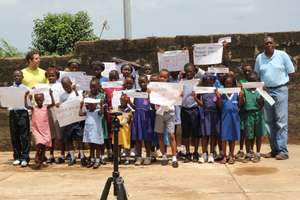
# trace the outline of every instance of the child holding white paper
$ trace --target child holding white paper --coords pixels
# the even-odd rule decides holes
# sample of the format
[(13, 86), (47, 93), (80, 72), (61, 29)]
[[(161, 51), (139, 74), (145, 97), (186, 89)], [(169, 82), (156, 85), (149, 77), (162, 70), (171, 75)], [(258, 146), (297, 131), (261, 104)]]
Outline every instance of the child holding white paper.
[[(132, 140), (135, 141), (136, 149), (136, 160), (135, 165), (139, 165), (143, 164), (146, 165), (150, 165), (151, 163), (150, 153), (151, 147), (151, 143), (153, 136), (153, 131), (151, 121), (151, 106), (150, 102), (149, 97), (147, 98), (135, 98), (133, 104), (131, 104), (132, 106), (135, 111), (133, 121), (131, 128)], [(143, 75), (139, 76), (139, 85), (141, 89), (140, 92), (148, 92), (147, 86), (148, 82), (147, 76)], [(142, 154), (142, 143), (144, 143), (146, 151), (146, 157), (143, 161)]]
[[(19, 107), (9, 108), (9, 121), (10, 133), (13, 151), (13, 165), (22, 165), (20, 166), (25, 167), (27, 166), (29, 161), (30, 143), (30, 132), (29, 117), (28, 112), (24, 106), (23, 107)], [(25, 88), (24, 89), (24, 90), (28, 90), (26, 86), (22, 84), (23, 76), (23, 74), (21, 70), (15, 70), (13, 74), (14, 83), (11, 87)]]
[[(234, 159), (234, 154), (235, 142), (240, 140), (240, 119), (238, 111), (240, 106), (243, 104), (243, 92), (238, 93), (226, 94), (221, 94), (216, 90), (218, 108), (219, 107), (221, 110), (221, 128), (220, 137), (222, 141), (223, 158), (221, 161), (222, 164), (226, 164), (227, 162), (230, 164), (234, 164), (235, 160)], [(237, 86), (236, 85), (235, 77), (227, 76), (224, 83), (225, 88), (229, 88)], [(229, 144), (229, 156), (227, 157), (226, 147), (228, 142)]]
[[(238, 159), (236, 160), (243, 160), (245, 157), (244, 149), (245, 139), (245, 125), (244, 127), (245, 121), (245, 113), (244, 106), (245, 105), (241, 106), (240, 111), (239, 109), (240, 121), (241, 137), (240, 139), (239, 150), (235, 157)], [(242, 67), (242, 75), (239, 77), (238, 82), (238, 86), (241, 86), (243, 82), (244, 83), (247, 82), (247, 76), (253, 71), (251, 66), (247, 65), (246, 65)]]
[[(192, 159), (194, 162), (198, 162), (199, 158), (198, 148), (199, 144), (199, 139), (201, 135), (200, 115), (197, 103), (192, 95), (193, 90), (194, 86), (192, 81), (196, 73), (196, 70), (194, 65), (188, 62), (184, 67), (185, 80), (191, 82), (183, 83), (182, 101), (181, 112), (181, 117), (180, 115), (181, 120), (182, 134), (182, 143), (186, 149), (185, 162), (190, 162)], [(191, 141), (194, 145), (194, 151), (192, 155), (190, 152), (190, 145)]]
[[(27, 109), (32, 110), (32, 135), (33, 135), (36, 147), (36, 155), (35, 157), (36, 167), (39, 168), (43, 166), (43, 162), (46, 161), (45, 153), (46, 149), (46, 147), (51, 147), (52, 144), (51, 135), (49, 124), (48, 114), (48, 110), (55, 105), (55, 103), (52, 90), (50, 88), (49, 93), (51, 98), (51, 102), (53, 102), (49, 105), (43, 105), (44, 101), (44, 95), (43, 93), (37, 94), (34, 95), (34, 99), (36, 104), (37, 105), (33, 107), (28, 105), (27, 98), (29, 94), (29, 91), (27, 91), (24, 98), (25, 106)], [(30, 100), (32, 100), (32, 96), (29, 96)]]
[[(175, 110), (174, 106), (164, 106), (156, 105), (155, 129), (155, 132), (157, 132), (159, 140), (159, 144), (160, 150), (162, 154), (162, 160), (161, 164), (164, 165), (168, 165), (168, 160), (165, 147), (164, 144), (163, 137), (163, 133), (165, 129), (167, 129), (170, 139), (171, 148), (172, 152), (172, 166), (173, 168), (177, 168), (179, 166), (176, 155), (177, 148), (175, 136)], [(159, 82), (168, 82), (169, 80), (170, 75), (168, 70), (166, 69), (162, 69), (159, 73)]]
[[(263, 115), (262, 110), (264, 104), (264, 100), (256, 90), (256, 88), (251, 88), (249, 89), (244, 89), (244, 94), (245, 102), (243, 106), (244, 107), (245, 115), (244, 128), (246, 136), (246, 153), (245, 161), (253, 161), (254, 163), (259, 162), (261, 157), (260, 152), (262, 140), (262, 137), (266, 135), (266, 130), (265, 123)], [(257, 82), (257, 76), (255, 72), (252, 72), (247, 75), (247, 80), (250, 82)], [(254, 146), (254, 139), (256, 143), (256, 154), (253, 149)]]
[[(54, 163), (55, 161), (54, 154), (54, 150), (57, 144), (61, 144), (61, 156), (57, 159), (57, 163), (61, 163), (64, 162), (65, 147), (63, 143), (61, 141), (61, 134), (59, 124), (55, 116), (54, 112), (54, 108), (50, 108), (48, 114), (49, 112), (49, 123), (52, 141), (52, 145), (50, 149), (50, 155), (47, 161), (47, 163)], [(45, 75), (49, 83), (49, 85), (52, 91), (53, 91), (53, 95), (55, 102), (59, 102), (59, 96), (63, 91), (62, 85), (56, 81), (59, 79), (59, 72), (56, 67), (48, 67), (46, 71)]]
[[(63, 127), (61, 127), (62, 138), (66, 146), (66, 150), (69, 151), (70, 157), (68, 165), (71, 166), (75, 164), (76, 162), (75, 154), (74, 152), (73, 141), (77, 141), (80, 157), (81, 165), (83, 166), (87, 165), (85, 155), (84, 157), (82, 138), (83, 138), (82, 127), (81, 127), (79, 122), (76, 122)], [(64, 90), (64, 92), (59, 96), (60, 102), (58, 103), (63, 103), (67, 101), (76, 98), (80, 98), (77, 90), (75, 85), (73, 85), (73, 84), (69, 77), (66, 76), (62, 78), (61, 83)]]
[[(83, 107), (81, 105), (79, 113), (80, 116), (86, 116), (85, 124), (84, 126), (83, 141), (84, 143), (88, 143), (90, 148), (90, 158), (91, 162), (87, 165), (88, 168), (93, 166), (93, 169), (97, 169), (101, 164), (100, 159), (101, 161), (100, 153), (101, 145), (105, 144), (104, 143), (104, 140), (102, 123), (103, 113), (103, 108), (101, 104), (100, 106), (100, 99), (86, 98), (85, 97), (84, 102), (87, 108), (87, 111), (83, 111)], [(96, 155), (95, 157), (95, 153), (96, 151)]]
[(97, 60), (98, 61), (94, 61), (91, 63), (91, 67), (94, 71), (95, 76), (99, 81), (100, 85), (101, 84), (104, 82), (105, 82), (109, 81), (108, 77), (103, 76), (102, 73), (105, 69), (105, 64)]
[[(87, 93), (85, 97), (91, 98), (99, 100), (101, 104), (99, 104), (97, 105), (97, 109), (100, 109), (101, 107), (100, 105), (102, 105), (102, 112), (101, 122), (100, 122), (102, 126), (102, 132), (104, 140), (104, 141), (108, 139), (107, 121), (106, 119), (107, 113), (105, 101), (106, 97), (104, 92), (100, 84), (99, 83), (98, 78), (93, 78), (90, 82), (90, 89), (89, 93)], [(105, 147), (104, 145), (100, 145), (100, 164), (105, 165), (106, 163), (104, 160), (104, 155)], [(90, 158), (93, 157), (94, 152), (95, 151), (90, 149)], [(90, 159), (88, 165), (90, 168), (94, 161)], [(83, 106), (83, 104), (81, 104), (81, 109)]]
[[(105, 141), (105, 145), (107, 149), (108, 157), (109, 160), (112, 160), (112, 147), (111, 149), (113, 131), (112, 130), (112, 119), (110, 115), (108, 113), (106, 116), (108, 131), (108, 137)], [(114, 86), (116, 87), (112, 87), (104, 88), (105, 95), (106, 97), (106, 102), (108, 111), (111, 111), (113, 108), (112, 102), (113, 92), (116, 91), (122, 90), (124, 88), (121, 86)], [(111, 70), (109, 73), (109, 79), (108, 83), (111, 82), (119, 81), (119, 74), (117, 70)]]
[[(214, 162), (214, 158), (215, 148), (217, 144), (217, 138), (219, 137), (220, 123), (219, 113), (217, 107), (217, 97), (215, 93), (209, 93), (198, 95), (194, 94), (193, 92), (193, 96), (195, 100), (198, 104), (199, 106), (203, 107), (203, 116), (204, 118), (201, 125), (202, 125), (202, 151), (203, 153), (199, 160), (200, 163), (209, 162), (207, 163), (212, 163)], [(203, 85), (208, 87), (212, 87), (215, 81), (215, 76), (208, 74), (206, 74), (203, 78)], [(208, 154), (208, 145), (210, 142), (210, 154)]]

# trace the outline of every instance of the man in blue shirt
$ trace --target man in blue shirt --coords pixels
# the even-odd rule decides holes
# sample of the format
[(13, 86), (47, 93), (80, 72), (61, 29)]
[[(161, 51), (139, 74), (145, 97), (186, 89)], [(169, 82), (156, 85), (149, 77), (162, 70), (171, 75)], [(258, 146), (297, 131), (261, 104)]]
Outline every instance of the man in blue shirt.
[(293, 64), (288, 54), (283, 51), (277, 50), (275, 48), (275, 43), (273, 38), (268, 36), (264, 40), (264, 52), (263, 52), (257, 56), (255, 64), (255, 70), (259, 76), (260, 80), (264, 82), (268, 93), (275, 100), (275, 104), (272, 106), (267, 103), (265, 104), (264, 111), (267, 129), (269, 133), (269, 137), (271, 149), (271, 152), (265, 155), (266, 158), (274, 157), (278, 160), (283, 160), (288, 159), (288, 151), (287, 147), (288, 133), (288, 90), (289, 74), (294, 73), (295, 71)]

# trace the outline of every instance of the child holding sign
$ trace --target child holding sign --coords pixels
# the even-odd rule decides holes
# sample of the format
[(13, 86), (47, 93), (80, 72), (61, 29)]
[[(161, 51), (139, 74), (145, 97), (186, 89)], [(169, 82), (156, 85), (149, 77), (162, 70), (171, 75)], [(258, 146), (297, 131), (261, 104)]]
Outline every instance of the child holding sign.
[[(219, 121), (220, 121), (219, 115), (217, 107), (217, 97), (215, 93), (208, 93), (200, 95), (195, 95), (197, 94), (193, 93), (194, 98), (196, 102), (197, 102), (199, 106), (203, 107), (203, 110), (204, 120), (202, 124), (202, 155), (199, 160), (200, 163), (203, 163), (207, 161), (207, 162), (212, 163), (214, 162), (214, 158), (215, 148), (217, 143), (217, 139), (219, 135), (220, 125)], [(208, 87), (212, 87), (215, 81), (215, 76), (207, 74), (203, 78), (203, 85)], [(210, 153), (208, 156), (208, 145), (210, 141)]]
[[(13, 165), (22, 165), (20, 166), (25, 167), (27, 166), (29, 161), (30, 141), (30, 132), (29, 117), (28, 112), (25, 107), (15, 107), (13, 108), (9, 108), (9, 125), (13, 151), (13, 159), (14, 157)], [(28, 90), (26, 86), (22, 84), (23, 76), (23, 74), (21, 70), (15, 70), (13, 74), (14, 82), (14, 83), (11, 87), (25, 88), (24, 89), (24, 90)]]
[[(262, 137), (267, 134), (266, 133), (265, 123), (264, 120), (262, 110), (264, 104), (264, 100), (256, 90), (256, 88), (252, 88), (248, 89), (244, 89), (244, 94), (245, 102), (243, 106), (244, 107), (245, 115), (244, 129), (246, 134), (246, 149), (247, 155), (246, 153), (245, 161), (249, 161), (251, 160), (254, 162), (259, 162), (261, 157), (260, 152), (262, 140)], [(249, 82), (256, 82), (257, 80), (257, 76), (255, 72), (251, 72), (247, 77)], [(254, 139), (256, 142), (256, 154), (253, 153)]]
[[(93, 169), (97, 169), (101, 164), (100, 159), (100, 147), (104, 144), (104, 140), (102, 124), (102, 119), (103, 107), (101, 106), (97, 108), (97, 105), (100, 104), (100, 99), (86, 98), (85, 97), (84, 101), (85, 105), (86, 103), (87, 111), (83, 112), (82, 105), (80, 108), (79, 115), (82, 116), (86, 116), (85, 124), (84, 126), (83, 141), (84, 143), (88, 143), (90, 148), (90, 156), (91, 162), (86, 166), (89, 167), (93, 167)], [(96, 159), (95, 156), (95, 150), (96, 152)]]
[[(168, 160), (163, 140), (163, 134), (165, 127), (170, 137), (170, 141), (172, 153), (172, 167), (177, 168), (179, 165), (177, 160), (176, 153), (177, 148), (175, 136), (175, 110), (174, 106), (164, 106), (156, 105), (157, 109), (156, 108), (155, 128), (155, 132), (157, 132), (159, 140), (159, 144), (160, 150), (162, 154), (162, 160), (161, 164), (163, 165), (167, 165), (168, 164)], [(168, 82), (170, 75), (168, 70), (166, 69), (162, 69), (159, 73), (159, 81), (162, 82)]]
[[(149, 98), (135, 98), (132, 106), (135, 110), (132, 127), (131, 128), (132, 136), (132, 140), (136, 142), (135, 144), (136, 146), (136, 160), (135, 165), (140, 165), (142, 164), (147, 165), (151, 164), (150, 152), (151, 148), (151, 143), (153, 135), (153, 131), (151, 121), (151, 106)], [(147, 86), (148, 82), (147, 76), (143, 75), (142, 75), (140, 76), (139, 77), (139, 85), (141, 89), (140, 91), (143, 92), (148, 92)], [(143, 163), (142, 154), (142, 143), (143, 141), (146, 149), (146, 158)]]
[[(42, 167), (43, 163), (46, 159), (45, 155), (46, 147), (51, 147), (52, 143), (51, 138), (51, 134), (49, 124), (48, 113), (48, 109), (55, 105), (55, 103), (52, 90), (50, 88), (49, 92), (51, 99), (52, 103), (49, 105), (43, 105), (44, 101), (44, 94), (42, 93), (36, 94), (34, 95), (34, 99), (37, 105), (33, 107), (28, 105), (27, 98), (29, 94), (29, 90), (25, 95), (24, 101), (25, 103), (25, 107), (30, 110), (32, 110), (32, 135), (33, 135), (36, 147), (36, 153), (35, 160), (37, 169), (38, 168)], [(30, 96), (30, 99), (32, 99), (32, 96)]]
[[(216, 94), (218, 99), (217, 102), (220, 109), (221, 107), (221, 131), (220, 135), (222, 142), (222, 149), (224, 156), (221, 162), (223, 164), (229, 163), (230, 164), (234, 164), (234, 154), (235, 142), (240, 140), (240, 119), (238, 111), (239, 107), (243, 104), (243, 94), (242, 90), (238, 95), (237, 93), (227, 94), (220, 94), (217, 90)], [(234, 77), (228, 76), (225, 80), (224, 84), (225, 88), (228, 88), (236, 86), (236, 82)], [(227, 154), (226, 150), (227, 142), (229, 143), (229, 156), (227, 159)]]

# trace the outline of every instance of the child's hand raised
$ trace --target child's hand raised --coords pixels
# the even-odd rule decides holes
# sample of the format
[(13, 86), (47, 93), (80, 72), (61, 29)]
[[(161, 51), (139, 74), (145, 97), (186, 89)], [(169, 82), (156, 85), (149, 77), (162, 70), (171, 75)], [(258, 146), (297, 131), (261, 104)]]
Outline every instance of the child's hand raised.
[(196, 96), (196, 95), (195, 91), (192, 91), (191, 95), (194, 99)]
[(219, 93), (218, 89), (215, 89), (215, 93), (218, 98), (222, 97), (221, 96), (220, 91)]

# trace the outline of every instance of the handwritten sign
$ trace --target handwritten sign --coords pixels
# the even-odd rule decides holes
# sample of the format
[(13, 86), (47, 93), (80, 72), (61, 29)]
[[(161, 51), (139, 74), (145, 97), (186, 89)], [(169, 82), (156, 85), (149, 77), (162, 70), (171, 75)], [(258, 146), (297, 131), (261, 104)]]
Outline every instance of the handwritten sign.
[(32, 88), (30, 92), (32, 95), (39, 94), (43, 94), (44, 96), (44, 104), (49, 105), (52, 103), (51, 100), (51, 98), (49, 92), (50, 88), (49, 84), (37, 84), (33, 89)]
[(275, 100), (264, 90), (261, 88), (257, 88), (256, 91), (267, 101), (269, 105), (273, 106), (275, 104)]
[(229, 68), (219, 67), (209, 67), (207, 71), (209, 73), (229, 73)]
[(132, 91), (128, 92), (125, 92), (126, 95), (131, 98), (148, 98), (149, 94), (146, 92), (141, 92)]
[(60, 127), (63, 127), (73, 123), (85, 120), (85, 117), (83, 116), (79, 116), (80, 103), (80, 99), (78, 98), (73, 98), (75, 99), (68, 100), (61, 104), (58, 108), (56, 107), (54, 107), (54, 112), (57, 119)]
[(194, 87), (193, 91), (197, 94), (204, 94), (211, 93), (215, 93), (216, 88), (214, 87)]
[(148, 86), (148, 87), (151, 91), (150, 96), (150, 102), (157, 105), (169, 106), (176, 105), (181, 105), (182, 101), (181, 92), (183, 91), (180, 89), (182, 85), (178, 83), (155, 82), (150, 82)]
[(170, 71), (181, 71), (186, 63), (189, 63), (189, 51), (187, 50), (177, 50), (173, 51), (157, 52), (158, 58), (159, 70), (164, 69), (164, 68), (169, 70)]
[(15, 108), (20, 107), (24, 107), (24, 97), (27, 90), (26, 88), (18, 87), (0, 87), (0, 103), (2, 107), (10, 107)]
[(232, 87), (234, 88), (218, 88), (218, 91), (222, 94), (229, 94), (236, 93), (240, 93), (241, 89), (242, 88), (236, 87)]
[(242, 87), (245, 89), (250, 88), (262, 88), (264, 86), (264, 82), (244, 82), (246, 83), (242, 83)]
[(217, 64), (222, 63), (223, 47), (223, 45), (218, 43), (204, 43), (202, 44), (197, 44), (193, 45), (194, 49), (193, 51), (194, 63), (196, 65), (206, 65)]
[(123, 86), (123, 82), (121, 81), (109, 81), (107, 82), (103, 82), (102, 84), (102, 88), (122, 88)]

